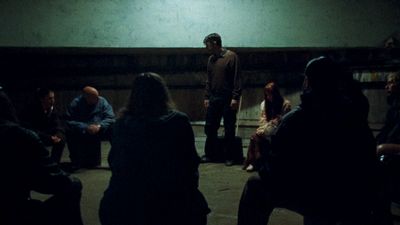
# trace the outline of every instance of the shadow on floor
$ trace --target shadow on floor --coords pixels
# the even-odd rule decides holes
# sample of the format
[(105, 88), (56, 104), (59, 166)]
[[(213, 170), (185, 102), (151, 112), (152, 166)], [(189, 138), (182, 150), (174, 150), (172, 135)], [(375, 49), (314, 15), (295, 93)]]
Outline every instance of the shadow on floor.
[[(241, 169), (241, 165), (235, 165), (227, 168), (224, 164), (207, 163), (200, 165), (199, 169), (200, 175), (200, 189), (206, 198), (212, 211), (208, 217), (208, 225), (236, 225), (238, 204), (244, 184), (253, 173), (248, 173)], [(108, 184), (111, 173), (108, 167), (107, 158), (110, 146), (106, 141), (102, 146), (102, 163), (101, 168), (95, 169), (81, 169), (72, 174), (81, 179), (83, 186), (83, 192), (81, 204), (81, 209), (84, 222), (85, 225), (100, 225), (98, 214), (99, 203)], [(303, 217), (297, 213), (284, 209), (275, 209), (270, 219), (269, 225), (303, 225)], [(199, 155), (203, 154), (203, 148), (204, 144), (203, 139), (196, 139), (196, 145)], [(36, 193), (32, 193), (32, 197), (43, 200), (50, 196)], [(66, 162), (69, 161), (67, 148), (65, 149), (62, 161)], [(395, 207), (394, 212), (400, 216), (400, 208)], [(400, 222), (396, 221), (395, 225), (400, 225)]]

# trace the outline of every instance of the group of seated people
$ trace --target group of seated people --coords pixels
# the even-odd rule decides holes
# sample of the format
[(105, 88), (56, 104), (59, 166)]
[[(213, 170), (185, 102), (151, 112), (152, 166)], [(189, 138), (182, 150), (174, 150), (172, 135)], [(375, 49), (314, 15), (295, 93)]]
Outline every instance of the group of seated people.
[[(391, 105), (384, 128), (379, 136), (378, 157), (376, 140), (367, 124), (368, 101), (350, 75), (332, 60), (326, 57), (312, 59), (306, 66), (300, 105), (291, 109), (290, 103), (281, 96), (274, 82), (266, 84), (260, 127), (252, 137), (245, 169), (257, 168), (258, 173), (246, 182), (239, 204), (237, 225), (248, 225), (267, 224), (274, 207), (284, 207), (303, 214), (305, 225), (332, 225), (336, 224), (353, 225), (392, 225), (390, 205), (396, 190), (392, 180), (396, 179), (385, 172), (390, 168), (398, 166), (395, 155), (399, 148), (396, 134), (400, 131), (400, 73), (391, 74), (386, 87)], [(91, 138), (96, 136), (96, 141), (109, 134), (109, 128), (112, 123), (111, 148), (108, 159), (112, 176), (100, 204), (99, 214), (102, 225), (205, 225), (210, 211), (206, 199), (198, 189), (200, 160), (195, 147), (194, 134), (187, 116), (175, 109), (164, 80), (156, 73), (142, 73), (134, 80), (128, 102), (115, 122), (111, 107), (93, 87), (84, 87), (83, 95), (73, 100), (67, 112), (67, 142), (72, 141), (71, 160), (81, 166), (98, 166), (98, 158), (89, 158), (80, 154), (97, 155), (87, 150), (96, 145)], [(78, 225), (83, 224), (80, 211), (80, 203), (82, 184), (78, 179), (63, 171), (58, 164), (65, 141), (62, 130), (56, 129), (44, 133), (33, 120), (25, 119), (26, 125), (20, 123), (10, 100), (2, 88), (0, 92), (0, 141), (3, 147), (1, 167), (6, 184), (1, 186), (2, 193), (7, 193), (3, 201), (0, 224), (59, 224)], [(51, 117), (54, 110), (54, 92), (43, 91), (39, 94), (41, 105), (36, 112), (44, 112), (43, 116)], [(54, 195), (44, 202), (30, 199), (30, 190)], [(51, 157), (44, 145), (54, 145)], [(26, 114), (35, 114), (33, 108)], [(38, 119), (37, 124), (43, 125)]]
[[(98, 143), (102, 135), (108, 135), (112, 123), (111, 148), (108, 158), (112, 176), (100, 204), (99, 216), (103, 225), (125, 225), (131, 224), (154, 225), (158, 224), (173, 225), (197, 224), (202, 225), (207, 223), (207, 215), (210, 211), (206, 199), (198, 189), (198, 168), (200, 160), (195, 147), (194, 136), (189, 117), (175, 109), (165, 82), (159, 75), (152, 73), (142, 73), (133, 81), (130, 99), (116, 122), (110, 106), (93, 87), (84, 87), (82, 95), (73, 100), (66, 113), (67, 140), (69, 148), (76, 146), (77, 150), (70, 149), (71, 161), (80, 166), (96, 166), (100, 159), (90, 149)], [(19, 121), (15, 108), (2, 87), (0, 93), (0, 142), (4, 145), (1, 165), (6, 183), (0, 190), (7, 194), (2, 203), (4, 211), (0, 213), (0, 224), (15, 225), (44, 224), (83, 225), (80, 208), (82, 185), (79, 179), (62, 170), (59, 163), (62, 149), (65, 143), (64, 132), (57, 126), (49, 130), (43, 129), (44, 121), (48, 123), (59, 124), (54, 107), (54, 91), (39, 91), (39, 104), (26, 111), (27, 115), (22, 117), (24, 122)], [(31, 199), (30, 191), (54, 195), (44, 202)], [(42, 120), (30, 119), (34, 113), (40, 114)], [(45, 145), (53, 145), (51, 157)], [(69, 144), (72, 138), (74, 145)]]
[(58, 112), (55, 107), (55, 95), (54, 90), (46, 88), (40, 88), (36, 91), (34, 100), (23, 109), (19, 116), (20, 121), (22, 126), (36, 132), (45, 146), (52, 147), (51, 153), (51, 157), (54, 162), (60, 163), (65, 145), (67, 142), (70, 155), (71, 164), (64, 169), (73, 171), (82, 167), (89, 168), (100, 166), (101, 162), (101, 141), (110, 138), (112, 125), (115, 121), (115, 116), (112, 107), (104, 97), (100, 96), (98, 91), (91, 86), (87, 86), (82, 89), (82, 94), (75, 98), (69, 105), (66, 112), (62, 114)]
[[(238, 225), (250, 225), (265, 224), (275, 207), (287, 208), (300, 213), (304, 216), (304, 224), (310, 225), (317, 224), (331, 225), (338, 224), (360, 225), (364, 224), (393, 224), (390, 211), (392, 196), (391, 183), (383, 176), (385, 166), (379, 163), (377, 155), (377, 144), (367, 120), (369, 105), (368, 101), (357, 84), (352, 78), (349, 73), (328, 58), (322, 57), (311, 60), (306, 67), (303, 88), (303, 92), (300, 97), (301, 103), (282, 118), (275, 132), (272, 136), (265, 154), (261, 154), (261, 159), (259, 163), (259, 173), (248, 180), (243, 191), (239, 205), (238, 218)], [(388, 77), (396, 77), (396, 83), (400, 85), (400, 74), (396, 73)], [(399, 124), (399, 116), (396, 121), (388, 122)]]

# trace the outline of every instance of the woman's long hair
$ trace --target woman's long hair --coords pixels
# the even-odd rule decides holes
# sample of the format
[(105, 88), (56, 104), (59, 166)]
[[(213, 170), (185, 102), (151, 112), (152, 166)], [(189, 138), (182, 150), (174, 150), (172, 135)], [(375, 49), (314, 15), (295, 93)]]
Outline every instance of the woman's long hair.
[[(281, 94), (277, 85), (274, 81), (268, 81), (264, 88), (265, 112), (265, 114), (268, 121), (277, 117), (281, 115), (283, 106), (284, 100)], [(271, 98), (267, 97), (271, 95)]]
[(155, 73), (150, 72), (146, 72), (141, 74), (135, 78), (133, 82), (130, 96), (129, 101), (125, 109), (122, 113), (122, 116), (127, 115), (138, 117), (155, 117), (163, 115), (167, 113), (175, 107), (172, 101), (167, 87), (162, 77)]

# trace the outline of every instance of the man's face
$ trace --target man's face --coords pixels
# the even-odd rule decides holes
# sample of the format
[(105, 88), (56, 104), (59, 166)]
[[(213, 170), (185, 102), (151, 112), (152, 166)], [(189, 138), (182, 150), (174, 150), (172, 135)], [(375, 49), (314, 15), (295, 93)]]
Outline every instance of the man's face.
[(211, 54), (216, 54), (218, 49), (217, 45), (211, 42), (206, 42), (206, 47), (207, 51)]
[(84, 97), (88, 105), (96, 105), (98, 102), (98, 97), (97, 95), (89, 94), (84, 94)]
[(395, 78), (389, 78), (387, 81), (385, 88), (387, 92), (387, 93), (389, 96), (394, 95), (398, 95), (399, 93), (399, 87), (394, 79)]
[(55, 101), (55, 97), (54, 92), (49, 92), (48, 95), (47, 95), (40, 99), (43, 109), (47, 110), (51, 108), (53, 106), (54, 106)]

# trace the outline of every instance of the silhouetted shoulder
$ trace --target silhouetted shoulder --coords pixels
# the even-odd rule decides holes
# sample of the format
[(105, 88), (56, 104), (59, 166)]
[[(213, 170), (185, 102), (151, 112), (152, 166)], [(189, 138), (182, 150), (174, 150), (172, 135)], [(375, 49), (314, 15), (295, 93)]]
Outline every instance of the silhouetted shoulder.
[(286, 122), (289, 121), (294, 120), (302, 116), (303, 112), (302, 108), (298, 106), (295, 107), (290, 110), (292, 111), (290, 111), (283, 116), (282, 118), (282, 122)]
[(178, 118), (180, 118), (184, 119), (189, 120), (189, 118), (187, 114), (186, 113), (174, 110), (174, 111), (169, 112)]
[(25, 140), (26, 139), (40, 141), (40, 140), (37, 134), (31, 130), (24, 128), (17, 124), (11, 123), (9, 123), (6, 125), (3, 126), (6, 127), (5, 135), (7, 136), (11, 136), (18, 137)]
[(168, 118), (177, 122), (188, 123), (189, 123), (190, 119), (189, 118), (185, 113), (179, 111), (173, 110), (175, 111), (171, 111), (166, 115), (167, 117)]
[(229, 57), (236, 58), (237, 56), (237, 55), (234, 51), (230, 50), (227, 50), (225, 54), (225, 57)]

